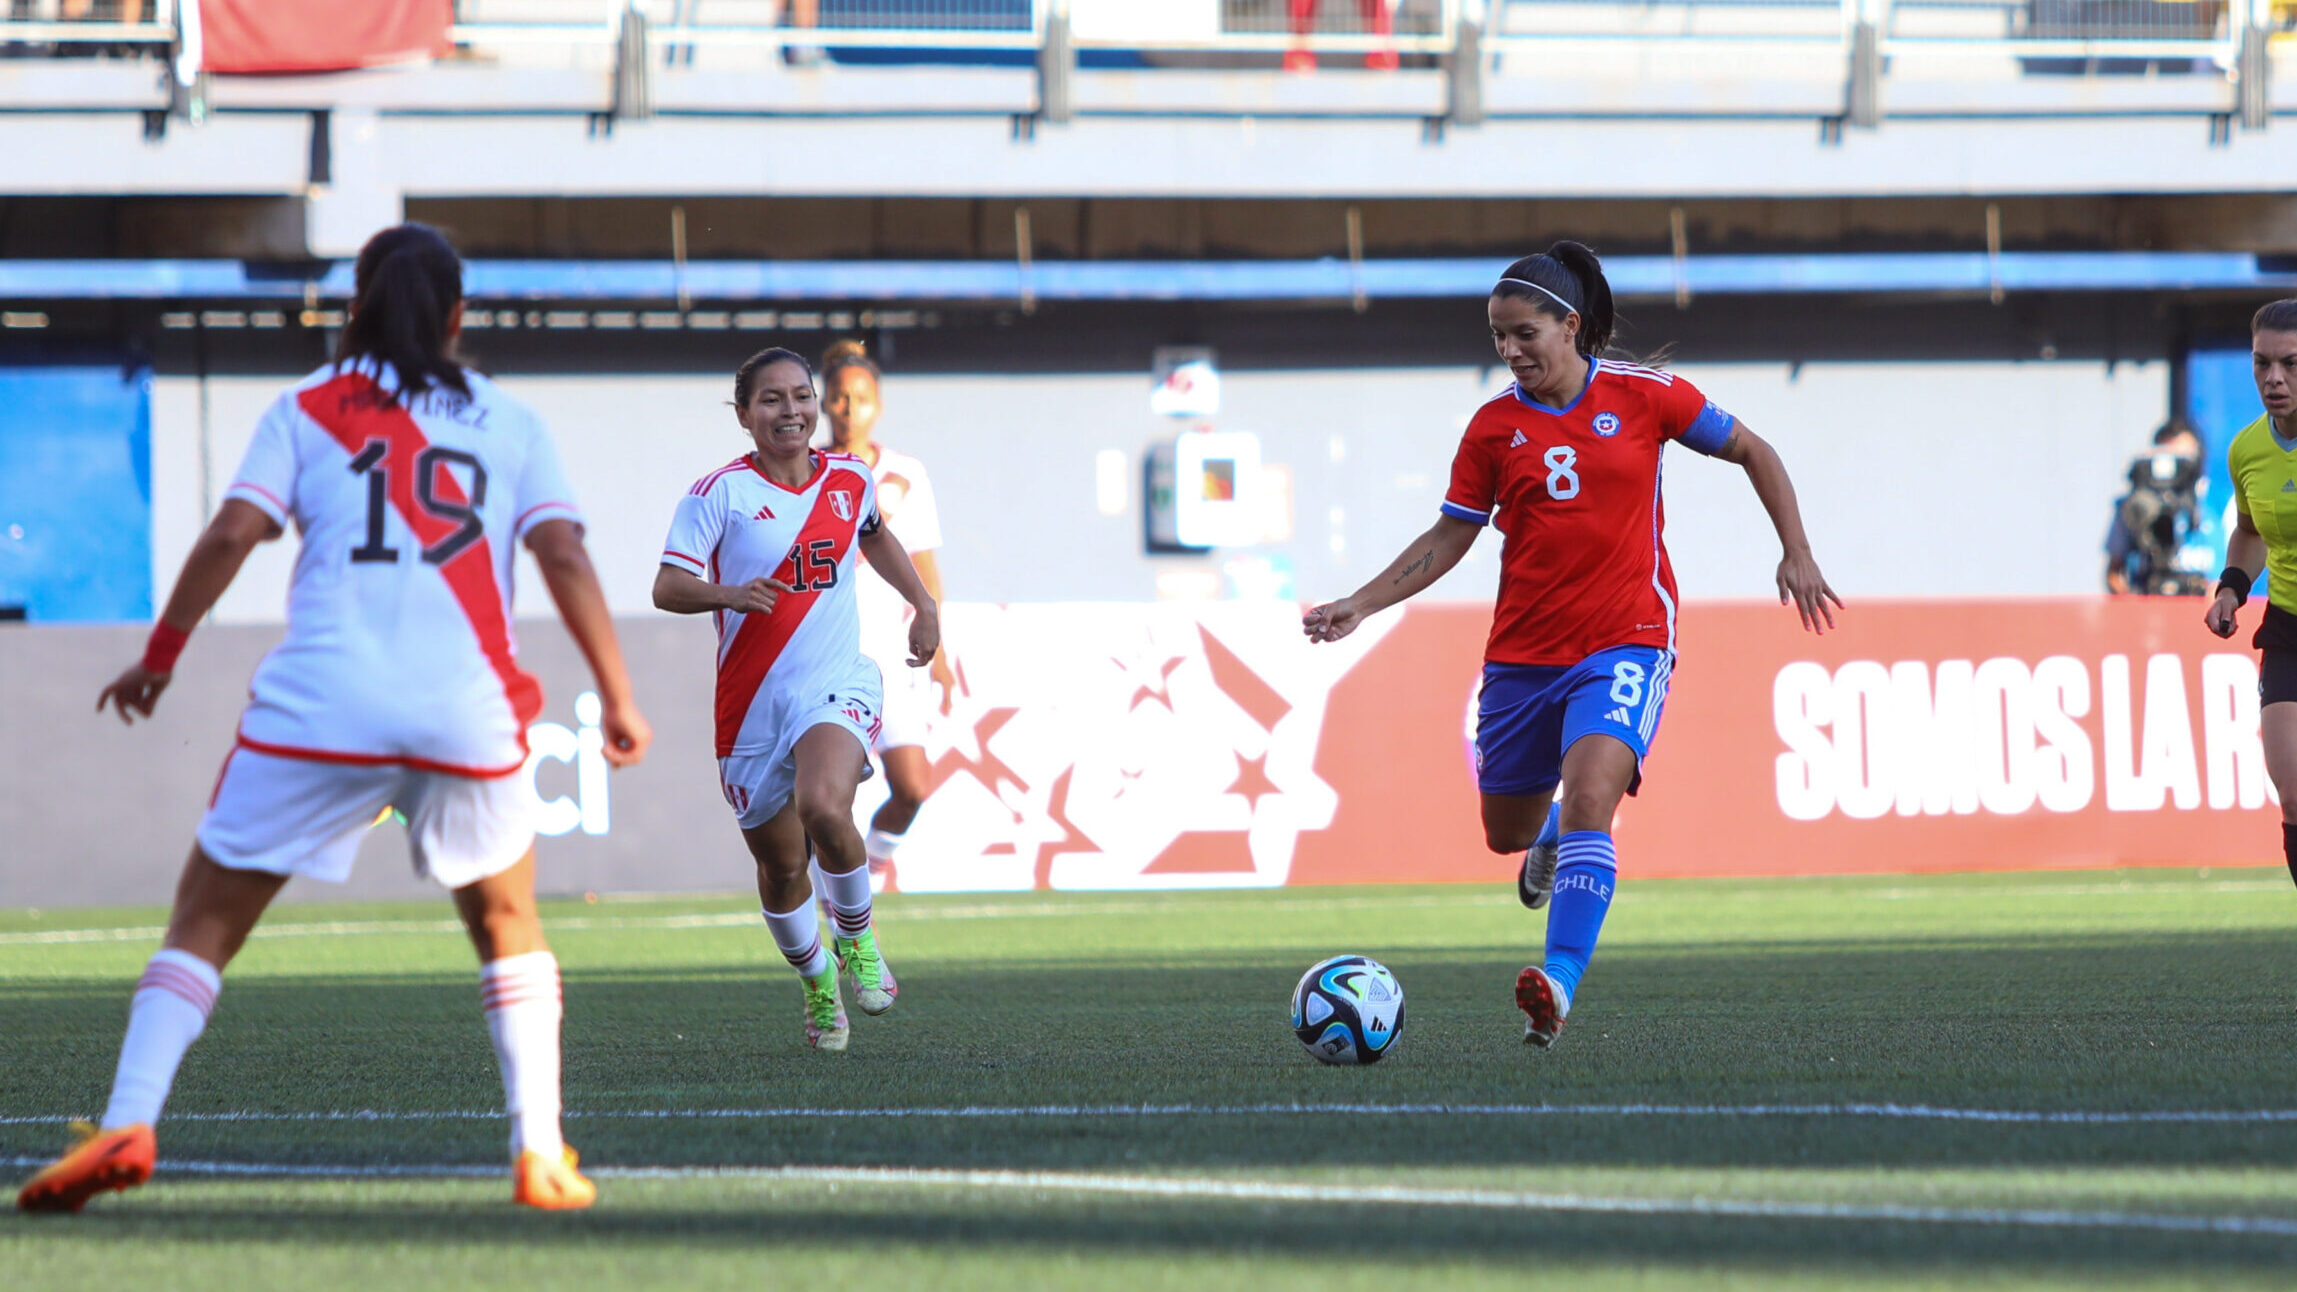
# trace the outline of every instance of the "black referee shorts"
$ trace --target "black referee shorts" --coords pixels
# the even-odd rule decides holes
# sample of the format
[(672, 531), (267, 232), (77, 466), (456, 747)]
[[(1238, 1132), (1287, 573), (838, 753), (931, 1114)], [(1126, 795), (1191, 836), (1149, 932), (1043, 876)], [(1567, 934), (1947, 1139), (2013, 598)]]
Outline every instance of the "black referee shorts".
[(2297, 616), (2269, 603), (2252, 643), (2262, 651), (2260, 670), (2260, 705), (2297, 701)]

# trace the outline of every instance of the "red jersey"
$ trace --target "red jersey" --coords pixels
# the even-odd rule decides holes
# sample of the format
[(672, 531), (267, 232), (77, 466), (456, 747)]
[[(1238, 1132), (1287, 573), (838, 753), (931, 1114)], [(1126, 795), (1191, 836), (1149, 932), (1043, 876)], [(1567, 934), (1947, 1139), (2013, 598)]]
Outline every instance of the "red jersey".
[(1662, 538), (1661, 457), (1666, 441), (1677, 440), (1698, 452), (1713, 455), (1726, 443), (1735, 420), (1683, 379), (1649, 367), (1591, 359), (1589, 378), (1580, 395), (1563, 409), (1542, 406), (1513, 386), (1477, 411), (1457, 451), (1442, 511), (1463, 521), (1494, 524), (1504, 536), (1499, 593), (1485, 659), (1493, 663), (1569, 666), (1605, 649), (1629, 644), (1675, 649), (1676, 585)]

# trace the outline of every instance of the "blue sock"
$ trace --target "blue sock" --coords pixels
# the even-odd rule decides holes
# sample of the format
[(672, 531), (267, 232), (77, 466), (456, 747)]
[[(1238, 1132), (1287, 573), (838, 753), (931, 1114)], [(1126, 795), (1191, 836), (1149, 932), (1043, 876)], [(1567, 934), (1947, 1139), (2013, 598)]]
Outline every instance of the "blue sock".
[(1574, 831), (1560, 837), (1557, 873), (1547, 930), (1544, 970), (1567, 996), (1573, 996), (1591, 957), (1616, 887), (1616, 855), (1612, 837), (1605, 831)]
[(1536, 837), (1533, 846), (1556, 846), (1560, 837), (1560, 807), (1559, 800), (1553, 800), (1544, 823)]

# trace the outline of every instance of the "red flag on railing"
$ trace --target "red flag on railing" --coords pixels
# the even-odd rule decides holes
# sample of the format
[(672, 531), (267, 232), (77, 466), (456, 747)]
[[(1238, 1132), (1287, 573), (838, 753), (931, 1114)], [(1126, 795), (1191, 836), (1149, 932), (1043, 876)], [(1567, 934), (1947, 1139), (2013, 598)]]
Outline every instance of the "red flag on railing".
[(453, 0), (229, 0), (197, 0), (202, 28), (205, 70), (218, 73), (286, 73), (342, 70), (441, 55), (450, 49), (448, 33), (453, 17)]

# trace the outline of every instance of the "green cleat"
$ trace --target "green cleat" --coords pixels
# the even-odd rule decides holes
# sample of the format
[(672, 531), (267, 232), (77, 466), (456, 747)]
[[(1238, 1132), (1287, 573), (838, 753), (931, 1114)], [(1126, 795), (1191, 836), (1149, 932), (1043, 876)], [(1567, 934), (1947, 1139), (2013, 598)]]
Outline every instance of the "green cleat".
[(820, 1050), (840, 1053), (846, 1048), (849, 1037), (848, 1020), (840, 994), (837, 972), (834, 967), (813, 978), (800, 978), (803, 989), (803, 1013), (807, 1045)]
[(857, 1006), (867, 1015), (876, 1016), (886, 1012), (894, 1005), (899, 989), (893, 973), (883, 959), (871, 927), (852, 939), (841, 937), (833, 938), (833, 949), (839, 968), (853, 976)]

